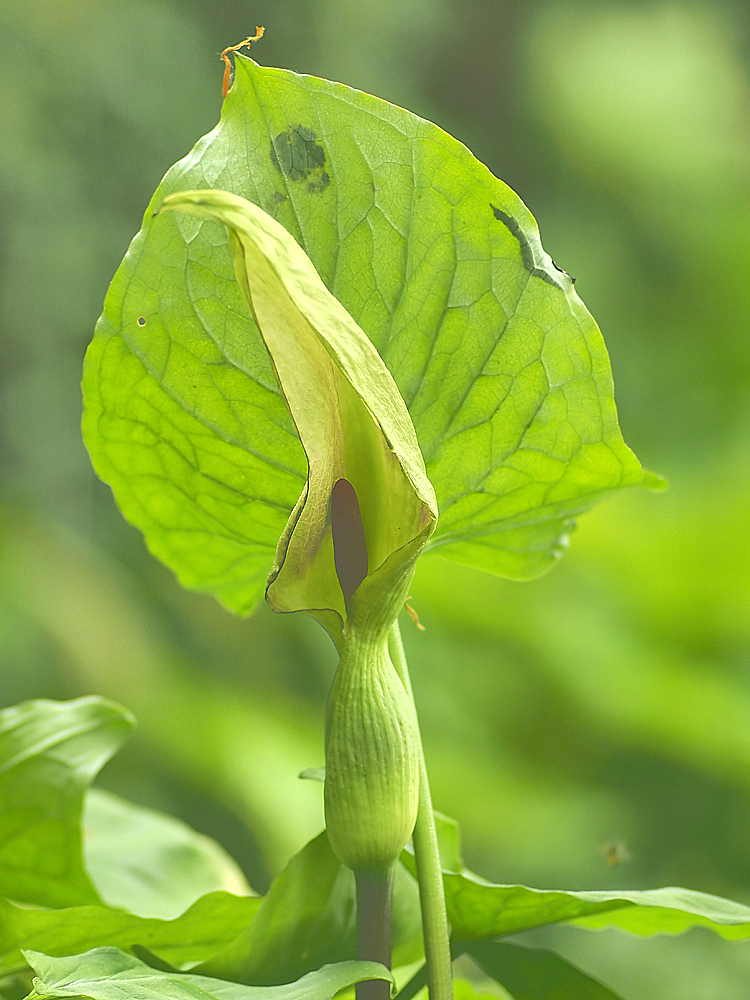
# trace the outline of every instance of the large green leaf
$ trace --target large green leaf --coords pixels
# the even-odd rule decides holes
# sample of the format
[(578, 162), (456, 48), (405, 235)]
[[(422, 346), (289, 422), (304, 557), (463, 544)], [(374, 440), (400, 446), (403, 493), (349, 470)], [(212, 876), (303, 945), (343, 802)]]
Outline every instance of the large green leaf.
[(365, 979), (380, 978), (392, 980), (390, 972), (383, 966), (373, 962), (348, 962), (325, 966), (288, 985), (267, 987), (251, 987), (198, 975), (169, 973), (156, 970), (114, 948), (100, 948), (87, 953), (67, 958), (51, 958), (35, 952), (28, 952), (27, 957), (40, 978), (34, 981), (34, 997), (87, 997), (93, 1000), (122, 1000), (123, 996), (137, 997), (141, 1000), (271, 1000), (330, 1000), (336, 993)]
[(99, 698), (89, 697), (63, 703), (40, 700), (25, 703), (0, 711), (0, 894), (22, 903), (50, 907), (73, 906), (101, 901), (84, 865), (81, 842), (81, 815), (85, 790), (103, 765), (115, 753), (132, 728), (134, 719), (123, 708)]
[(282, 223), (307, 252), (323, 280), (379, 350), (408, 406), (442, 514), (432, 545), (451, 557), (519, 578), (541, 572), (560, 554), (568, 519), (608, 491), (641, 480), (641, 467), (622, 441), (616, 420), (608, 358), (599, 331), (565, 276), (542, 250), (535, 221), (520, 199), (449, 135), (413, 114), (343, 86), (238, 59), (236, 78), (217, 127), (167, 174), (112, 285), (86, 363), (84, 433), (96, 470), (112, 486), (125, 516), (142, 530), (152, 551), (172, 567), (184, 585), (212, 592), (233, 609), (248, 612), (259, 598), (284, 526), (307, 478), (304, 455), (259, 335), (234, 275), (227, 239), (217, 225), (179, 216), (152, 216), (165, 195), (190, 188), (221, 188), (248, 198)]
[(239, 895), (251, 894), (239, 867), (213, 840), (197, 833), (180, 821), (153, 810), (134, 805), (110, 793), (92, 789), (87, 795), (84, 810), (84, 851), (85, 865), (103, 901), (109, 906), (122, 908), (143, 917), (174, 918), (181, 914), (201, 896), (222, 890)]
[(613, 926), (639, 934), (681, 933), (695, 926), (708, 927), (726, 939), (750, 938), (750, 908), (722, 898), (687, 889), (671, 888), (637, 891), (544, 891), (517, 885), (511, 886), (493, 885), (466, 871), (462, 874), (444, 874), (448, 913), (453, 934), (458, 941), (497, 937), (548, 924), (572, 921), (582, 926), (595, 927)]
[[(327, 835), (324, 831), (298, 853), (272, 885), (253, 922), (222, 950), (197, 968), (200, 973), (256, 985), (272, 985), (290, 981), (325, 964), (354, 958), (356, 937), (356, 899), (353, 873), (339, 862), (330, 846)], [(398, 864), (394, 892), (393, 933), (393, 965), (398, 966), (417, 961), (422, 955), (419, 897), (414, 879)]]
[(515, 1000), (621, 1000), (618, 996), (608, 988), (552, 951), (492, 941), (473, 942), (466, 949), (486, 973), (505, 987), (512, 995)]
[[(504, 936), (542, 926), (563, 922), (594, 928), (610, 926), (645, 935), (660, 933), (678, 934), (697, 926), (707, 927), (726, 939), (742, 939), (750, 937), (750, 908), (730, 900), (693, 890), (672, 887), (649, 890), (603, 890), (581, 891), (540, 890), (520, 885), (499, 885), (490, 883), (461, 865), (457, 825), (441, 816), (437, 829), (447, 841), (442, 862), (447, 911), (453, 940), (459, 943)], [(413, 853), (408, 849), (401, 854), (402, 861), (411, 872), (416, 871)]]
[(129, 949), (135, 945), (148, 949), (176, 967), (199, 962), (216, 953), (252, 921), (260, 903), (258, 897), (236, 896), (223, 892), (214, 892), (201, 898), (176, 919), (165, 920), (135, 916), (125, 911), (95, 905), (49, 910), (16, 906), (8, 901), (0, 899), (0, 975), (23, 970), (27, 964), (22, 954), (23, 949), (39, 950), (50, 956), (62, 956), (79, 953), (83, 949), (108, 945)]

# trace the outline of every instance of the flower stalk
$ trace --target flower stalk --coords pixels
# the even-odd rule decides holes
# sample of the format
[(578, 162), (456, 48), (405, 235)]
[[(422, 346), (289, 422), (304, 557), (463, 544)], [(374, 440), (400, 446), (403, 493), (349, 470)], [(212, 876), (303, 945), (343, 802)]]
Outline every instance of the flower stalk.
[[(391, 969), (392, 900), (394, 876), (394, 865), (384, 868), (371, 869), (361, 868), (355, 870), (357, 905), (357, 960), (376, 961)], [(385, 980), (366, 980), (356, 985), (356, 1000), (390, 1000), (390, 984)]]

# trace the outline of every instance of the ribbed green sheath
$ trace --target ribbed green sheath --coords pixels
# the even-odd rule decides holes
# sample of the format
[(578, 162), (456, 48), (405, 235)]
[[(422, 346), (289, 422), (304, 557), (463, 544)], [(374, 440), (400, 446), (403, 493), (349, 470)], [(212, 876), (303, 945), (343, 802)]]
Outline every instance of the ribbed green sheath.
[(367, 640), (355, 635), (346, 636), (338, 669), (329, 698), (327, 716), (325, 804), (326, 823), (332, 848), (344, 865), (356, 869), (382, 869), (395, 861), (412, 833), (417, 816), (419, 779), (419, 736), (414, 708), (391, 662), (387, 648), (387, 637), (378, 636)]

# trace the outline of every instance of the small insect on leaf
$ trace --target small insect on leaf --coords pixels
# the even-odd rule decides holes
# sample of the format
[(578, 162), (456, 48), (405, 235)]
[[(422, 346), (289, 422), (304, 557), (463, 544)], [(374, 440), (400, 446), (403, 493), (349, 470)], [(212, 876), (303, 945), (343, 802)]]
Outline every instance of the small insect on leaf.
[(254, 36), (250, 36), (236, 45), (225, 48), (222, 52), (220, 57), (225, 64), (222, 87), (222, 96), (226, 99), (230, 86), (232, 66), (228, 54), (235, 52), (242, 48), (263, 37), (265, 30), (263, 26), (256, 26), (256, 32)]
[(335, 569), (347, 607), (351, 597), (368, 574), (368, 555), (362, 519), (356, 491), (349, 481), (342, 478), (334, 483), (331, 494), (331, 525), (333, 541)]

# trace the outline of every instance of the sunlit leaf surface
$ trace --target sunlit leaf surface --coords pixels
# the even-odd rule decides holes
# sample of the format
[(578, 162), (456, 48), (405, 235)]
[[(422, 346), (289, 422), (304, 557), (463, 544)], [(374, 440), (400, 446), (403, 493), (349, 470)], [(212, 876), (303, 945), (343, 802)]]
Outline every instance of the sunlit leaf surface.
[(226, 236), (218, 227), (195, 219), (152, 217), (164, 197), (178, 190), (212, 187), (239, 193), (276, 217), (302, 245), (325, 283), (372, 340), (394, 377), (409, 409), (442, 515), (432, 544), (448, 556), (517, 578), (541, 572), (561, 553), (569, 518), (609, 490), (642, 480), (641, 467), (621, 439), (616, 420), (608, 358), (598, 329), (575, 293), (571, 282), (542, 249), (534, 219), (517, 196), (444, 131), (399, 108), (341, 85), (259, 66), (242, 57), (218, 126), (166, 175), (146, 214), (142, 228), (114, 280), (86, 363), (84, 432), (95, 468), (113, 488), (124, 515), (142, 530), (152, 551), (171, 566), (185, 585), (212, 592), (232, 609), (248, 612), (258, 600), (282, 530), (306, 479), (305, 460), (267, 355), (234, 277)]

